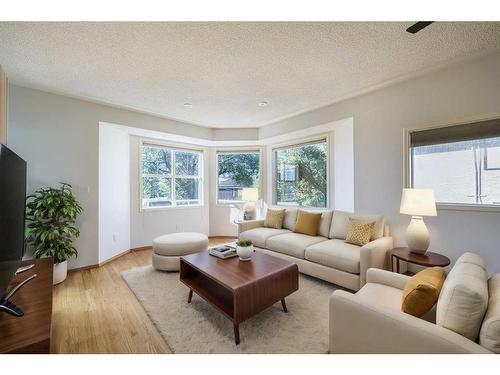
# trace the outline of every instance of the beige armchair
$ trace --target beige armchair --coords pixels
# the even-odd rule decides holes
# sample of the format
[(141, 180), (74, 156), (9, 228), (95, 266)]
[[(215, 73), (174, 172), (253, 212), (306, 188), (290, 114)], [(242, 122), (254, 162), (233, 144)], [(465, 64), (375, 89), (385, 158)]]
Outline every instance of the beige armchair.
[(402, 312), (400, 307), (403, 289), (409, 277), (383, 270), (373, 268), (368, 270), (366, 283), (361, 290), (354, 294), (340, 290), (334, 292), (330, 300), (330, 353), (488, 353), (492, 353), (470, 339), (434, 323), (436, 311), (432, 311), (422, 319)]

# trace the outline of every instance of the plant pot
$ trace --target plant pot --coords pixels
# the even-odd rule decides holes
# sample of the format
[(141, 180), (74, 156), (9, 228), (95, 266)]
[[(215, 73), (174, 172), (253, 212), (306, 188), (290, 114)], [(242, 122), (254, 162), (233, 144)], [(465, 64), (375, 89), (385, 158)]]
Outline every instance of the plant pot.
[(65, 280), (67, 276), (67, 261), (62, 262), (54, 264), (53, 273), (53, 285), (59, 284)]
[(236, 251), (238, 256), (241, 261), (247, 261), (251, 260), (251, 256), (254, 250), (253, 244), (249, 246), (244, 246), (246, 247), (238, 246), (237, 245)]

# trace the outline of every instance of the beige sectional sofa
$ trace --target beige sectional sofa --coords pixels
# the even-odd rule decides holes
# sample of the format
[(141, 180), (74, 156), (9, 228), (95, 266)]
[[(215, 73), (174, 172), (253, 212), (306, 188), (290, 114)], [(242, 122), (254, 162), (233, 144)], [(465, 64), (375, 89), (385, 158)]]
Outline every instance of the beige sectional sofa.
[(389, 354), (408, 353), (500, 353), (500, 273), (488, 278), (484, 261), (479, 255), (472, 253), (465, 253), (456, 262), (446, 279), (435, 307), (421, 319), (401, 311), (401, 303), (403, 290), (409, 278), (408, 276), (377, 269), (368, 269), (367, 284), (355, 294), (339, 290), (333, 293), (330, 300), (330, 353), (384, 353)]
[[(388, 264), (388, 252), (393, 246), (392, 238), (388, 234), (388, 229), (385, 225), (384, 217), (380, 215), (367, 215), (355, 214), (337, 210), (330, 210), (320, 211), (322, 214), (317, 237), (293, 232), (297, 214), (297, 208), (287, 208), (283, 224), (283, 229), (264, 228), (264, 220), (256, 220), (239, 223), (239, 239), (252, 240), (257, 251), (264, 252), (274, 256), (290, 260), (298, 265), (300, 272), (341, 286), (356, 291), (365, 284), (367, 268), (386, 268)], [(368, 222), (376, 221), (370, 242), (363, 247), (345, 243), (350, 216)]]

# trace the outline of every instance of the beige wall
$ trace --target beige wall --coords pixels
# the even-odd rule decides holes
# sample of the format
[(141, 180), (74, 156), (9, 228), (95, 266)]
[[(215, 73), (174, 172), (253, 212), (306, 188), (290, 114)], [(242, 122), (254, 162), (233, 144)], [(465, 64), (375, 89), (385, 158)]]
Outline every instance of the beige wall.
[(130, 135), (118, 127), (103, 124), (99, 124), (99, 178), (98, 182), (99, 216), (99, 264), (130, 249), (130, 177)]
[(0, 143), (7, 144), (7, 78), (0, 64)]

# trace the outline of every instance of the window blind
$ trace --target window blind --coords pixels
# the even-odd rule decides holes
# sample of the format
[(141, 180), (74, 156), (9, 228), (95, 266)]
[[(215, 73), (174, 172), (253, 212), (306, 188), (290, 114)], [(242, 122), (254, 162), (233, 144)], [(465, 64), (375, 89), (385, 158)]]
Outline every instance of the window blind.
[(433, 145), (481, 139), (500, 137), (500, 118), (498, 119), (488, 120), (471, 123), (424, 130), (414, 131), (409, 134), (410, 140), (410, 147)]

